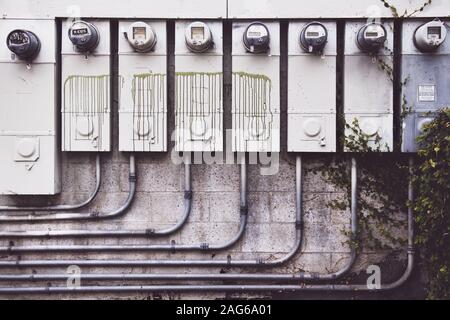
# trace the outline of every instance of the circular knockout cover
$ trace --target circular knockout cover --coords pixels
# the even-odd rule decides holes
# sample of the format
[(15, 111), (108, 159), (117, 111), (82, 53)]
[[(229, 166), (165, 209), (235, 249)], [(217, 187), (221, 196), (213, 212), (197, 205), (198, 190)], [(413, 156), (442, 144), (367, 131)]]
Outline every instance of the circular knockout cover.
[(371, 137), (377, 134), (378, 132), (379, 127), (376, 120), (368, 119), (363, 121), (362, 120), (361, 126), (360, 126), (363, 133)]
[(92, 119), (90, 119), (85, 117), (83, 118), (78, 118), (77, 120), (77, 124), (76, 128), (77, 132), (80, 136), (86, 137), (90, 135), (94, 132), (94, 127)]
[(17, 145), (17, 154), (24, 158), (28, 158), (32, 157), (35, 153), (37, 149), (36, 142), (36, 140), (31, 138), (24, 138), (20, 140), (20, 141)]
[(149, 135), (151, 131), (151, 124), (147, 121), (144, 120), (146, 119), (141, 119), (135, 123), (135, 128), (134, 130), (137, 135), (141, 137), (144, 137)]
[(197, 117), (193, 119), (190, 126), (191, 134), (197, 137), (204, 137), (207, 131), (207, 125), (205, 120), (206, 119)]
[(321, 124), (318, 120), (314, 119), (309, 119), (305, 121), (303, 125), (303, 129), (305, 134), (310, 137), (314, 137), (321, 133)]

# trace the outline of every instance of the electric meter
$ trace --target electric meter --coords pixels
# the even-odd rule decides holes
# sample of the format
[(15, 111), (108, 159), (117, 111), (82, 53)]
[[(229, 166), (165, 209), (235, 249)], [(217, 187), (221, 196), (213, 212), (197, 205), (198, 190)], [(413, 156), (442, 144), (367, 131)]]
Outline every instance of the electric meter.
[(414, 43), (417, 49), (422, 52), (429, 52), (437, 50), (440, 46), (445, 40), (447, 35), (447, 30), (443, 22), (435, 20), (424, 24), (417, 28), (414, 34)]
[(17, 29), (10, 32), (7, 38), (7, 43), (8, 49), (16, 55), (20, 59), (32, 61), (39, 53), (41, 45), (38, 37), (34, 33), (30, 31)]
[(96, 49), (99, 43), (100, 39), (99, 31), (96, 26), (90, 23), (83, 21), (76, 21), (71, 26), (68, 31), (68, 35), (70, 40), (79, 52), (91, 52)]
[(245, 31), (243, 37), (243, 42), (245, 47), (248, 52), (253, 53), (264, 53), (269, 50), (270, 38), (270, 34), (268, 28), (262, 23), (258, 22), (254, 22), (249, 25)]
[(213, 41), (212, 34), (210, 28), (206, 24), (202, 22), (197, 21), (188, 25), (185, 32), (185, 41), (187, 46), (189, 50), (195, 53), (201, 53), (205, 52), (210, 49), (213, 45)]
[(318, 22), (311, 22), (304, 27), (301, 32), (300, 37), (300, 45), (302, 49), (306, 52), (313, 53), (321, 53), (323, 50), (327, 42), (328, 34), (326, 27), (322, 24)]
[(130, 25), (128, 29), (125, 33), (125, 37), (136, 52), (140, 52), (142, 53), (149, 52), (153, 50), (156, 44), (157, 40), (156, 34), (151, 26), (144, 22), (135, 22)]
[(360, 49), (365, 52), (370, 53), (377, 53), (384, 45), (386, 41), (387, 37), (387, 33), (385, 28), (382, 24), (378, 23), (371, 23), (363, 26), (359, 31), (357, 37), (357, 44)]

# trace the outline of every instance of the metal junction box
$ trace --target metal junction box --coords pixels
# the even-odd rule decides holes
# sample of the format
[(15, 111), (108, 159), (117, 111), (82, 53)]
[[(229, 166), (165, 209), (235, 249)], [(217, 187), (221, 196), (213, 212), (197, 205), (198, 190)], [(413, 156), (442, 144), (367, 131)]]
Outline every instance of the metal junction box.
[[(352, 126), (355, 119), (364, 134), (369, 137), (369, 142), (373, 147), (376, 137), (380, 137), (381, 151), (392, 151), (393, 147), (393, 39), (394, 28), (392, 20), (384, 20), (380, 22), (368, 22), (364, 20), (346, 21), (345, 34), (344, 89), (344, 110), (346, 123)], [(346, 130), (346, 137), (350, 134), (350, 130)]]
[[(437, 110), (450, 105), (450, 35), (446, 33), (448, 26), (444, 25), (450, 23), (449, 19), (440, 21), (422, 20), (407, 21), (403, 23), (401, 70), (403, 84), (402, 89), (403, 105), (402, 116), (403, 120), (402, 127), (402, 152), (417, 152), (416, 138), (422, 131), (424, 125), (432, 121)], [(421, 47), (421, 36), (425, 45), (432, 44), (431, 48)]]
[(56, 65), (55, 61), (56, 47), (56, 26), (54, 20), (24, 20), (0, 19), (0, 113), (0, 195), (52, 195), (60, 192), (59, 154), (57, 147), (56, 129), (57, 115), (55, 99), (56, 93)]
[(80, 21), (65, 20), (62, 25), (62, 55), (61, 59), (62, 81), (62, 151), (102, 152), (110, 151), (110, 138), (111, 125), (110, 121), (111, 107), (111, 95), (110, 84), (111, 80), (110, 69), (110, 23), (106, 20), (92, 20)]
[(180, 20), (175, 23), (175, 122), (175, 150), (189, 152), (219, 152), (223, 150), (223, 30), (221, 21), (194, 21)]
[(280, 152), (280, 146), (280, 33), (279, 22), (259, 22), (243, 21), (233, 23), (232, 64), (233, 77), (232, 82), (232, 125), (233, 129), (232, 142), (232, 152)]
[(133, 152), (140, 151), (161, 152), (167, 150), (167, 56), (166, 21), (141, 21), (125, 20), (119, 22), (119, 97), (120, 101), (119, 108), (119, 150)]
[(288, 53), (288, 152), (336, 152), (336, 69), (337, 53), (336, 22), (299, 21), (289, 23)]

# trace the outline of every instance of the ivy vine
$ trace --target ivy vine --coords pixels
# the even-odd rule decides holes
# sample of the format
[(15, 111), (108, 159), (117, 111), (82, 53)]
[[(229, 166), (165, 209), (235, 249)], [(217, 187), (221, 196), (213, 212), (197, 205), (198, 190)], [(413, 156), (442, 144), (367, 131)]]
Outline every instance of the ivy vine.
[(402, 15), (400, 15), (397, 8), (391, 4), (386, 0), (379, 0), (383, 3), (384, 7), (389, 8), (391, 11), (393, 17), (398, 18), (407, 18), (411, 17), (416, 14), (416, 13), (421, 12), (428, 6), (432, 4), (432, 0), (427, 0), (421, 5), (417, 8), (412, 10), (410, 14), (406, 8)]
[[(325, 161), (312, 171), (321, 173), (324, 180), (344, 192), (346, 197), (335, 199), (328, 203), (329, 207), (337, 211), (348, 210), (351, 198), (350, 157), (357, 156), (359, 171), (358, 223), (359, 231), (349, 243), (359, 251), (365, 248), (380, 250), (386, 249), (395, 250), (406, 244), (406, 239), (397, 231), (406, 228), (406, 213), (409, 206), (413, 206), (415, 214), (416, 232), (416, 245), (419, 250), (422, 264), (428, 275), (428, 299), (450, 299), (450, 108), (444, 108), (436, 114), (435, 120), (425, 126), (423, 132), (417, 139), (419, 147), (413, 178), (415, 194), (415, 203), (409, 203), (407, 195), (410, 176), (407, 155), (380, 152), (386, 148), (378, 134), (372, 139), (362, 131), (357, 120), (345, 125), (349, 133), (344, 139), (344, 146), (351, 154), (337, 154)], [(348, 232), (342, 231), (349, 236)]]
[(421, 263), (428, 274), (428, 298), (433, 299), (450, 299), (450, 108), (444, 108), (437, 115), (434, 121), (425, 126), (423, 132), (418, 138), (420, 163), (417, 164), (414, 181), (416, 196), (414, 204), (416, 228), (417, 227), (416, 242), (421, 254)]

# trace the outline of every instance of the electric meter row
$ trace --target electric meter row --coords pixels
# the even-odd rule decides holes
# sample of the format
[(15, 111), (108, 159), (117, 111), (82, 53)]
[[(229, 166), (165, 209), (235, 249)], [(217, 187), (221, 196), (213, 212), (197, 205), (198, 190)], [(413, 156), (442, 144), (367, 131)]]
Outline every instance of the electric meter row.
[[(0, 154), (0, 194), (53, 194), (59, 192), (58, 151), (56, 134), (57, 104), (55, 100), (57, 86), (55, 49), (57, 41), (54, 21), (1, 19), (0, 24), (0, 37), (7, 41), (0, 49), (0, 97), (3, 116), (0, 120), (0, 147), (5, 151)], [(111, 126), (112, 84), (118, 81), (111, 76), (111, 23), (103, 18), (62, 22), (61, 75), (62, 151), (106, 152), (111, 150)], [(336, 152), (337, 25), (335, 21), (315, 21), (298, 20), (289, 23), (288, 48), (288, 152)], [(120, 151), (166, 151), (168, 142), (167, 123), (167, 46), (166, 22), (155, 20), (142, 21), (120, 20), (119, 24), (118, 51), (119, 147)], [(177, 20), (175, 24), (175, 79), (174, 96), (175, 132), (172, 136), (177, 151), (223, 151), (223, 21), (197, 21)], [(232, 152), (280, 152), (280, 27), (277, 21), (235, 21), (232, 28)], [(348, 137), (353, 133), (351, 126), (358, 126), (372, 144), (381, 142), (385, 151), (393, 149), (393, 115), (394, 111), (393, 82), (393, 20), (380, 21), (348, 20), (345, 24), (345, 42), (343, 73), (343, 104)], [(447, 21), (435, 20), (431, 21), (413, 20), (403, 22), (401, 70), (403, 106), (402, 149), (405, 153), (417, 151), (416, 138), (438, 109), (450, 104), (450, 43), (447, 39)]]

